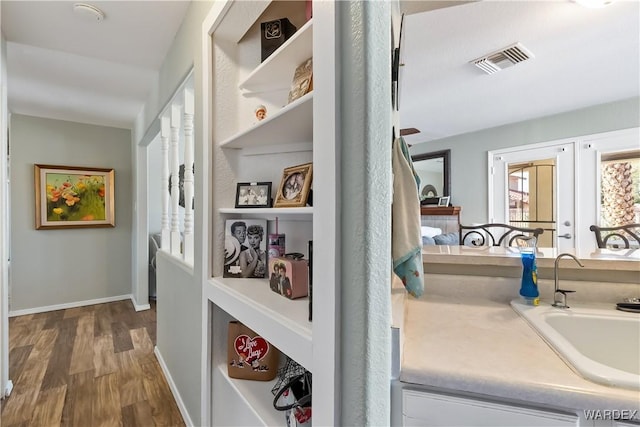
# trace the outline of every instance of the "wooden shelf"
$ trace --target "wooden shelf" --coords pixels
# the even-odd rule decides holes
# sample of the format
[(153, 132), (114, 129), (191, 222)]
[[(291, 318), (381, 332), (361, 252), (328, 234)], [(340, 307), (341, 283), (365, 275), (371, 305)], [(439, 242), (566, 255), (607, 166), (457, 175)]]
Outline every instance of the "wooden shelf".
[(224, 141), (219, 145), (223, 148), (254, 148), (272, 145), (295, 144), (305, 142), (311, 142), (313, 138), (313, 91), (287, 105), (277, 112), (262, 121)]
[(236, 215), (248, 218), (263, 218), (269, 220), (274, 220), (277, 218), (284, 220), (288, 220), (311, 221), (313, 214), (313, 207), (302, 207), (298, 208), (220, 208), (218, 213), (230, 215)]
[(308, 311), (309, 303), (308, 298), (290, 300), (276, 293), (271, 290), (267, 279), (249, 279), (216, 277), (210, 279), (206, 288), (207, 298), (223, 310), (262, 336), (281, 351), (312, 372), (312, 323), (308, 321)]
[(271, 391), (277, 380), (267, 381), (255, 381), (230, 378), (225, 364), (220, 364), (215, 369), (213, 373), (215, 387), (219, 390), (218, 399), (224, 399), (225, 403), (222, 407), (227, 407), (228, 419), (224, 420), (225, 415), (221, 416), (226, 425), (255, 425), (256, 421), (260, 421), (261, 425), (268, 426), (284, 425), (284, 413), (276, 411), (273, 407), (273, 395)]
[(312, 57), (312, 47), (313, 31), (312, 20), (309, 20), (292, 36), (263, 62), (251, 72), (244, 81), (240, 83), (239, 88), (249, 92), (260, 92), (276, 90), (289, 90), (291, 86), (296, 67), (303, 63), (306, 60)]
[(421, 215), (444, 215), (457, 216), (461, 210), (461, 206), (453, 206), (449, 207), (441, 206), (443, 207), (435, 206), (421, 206)]

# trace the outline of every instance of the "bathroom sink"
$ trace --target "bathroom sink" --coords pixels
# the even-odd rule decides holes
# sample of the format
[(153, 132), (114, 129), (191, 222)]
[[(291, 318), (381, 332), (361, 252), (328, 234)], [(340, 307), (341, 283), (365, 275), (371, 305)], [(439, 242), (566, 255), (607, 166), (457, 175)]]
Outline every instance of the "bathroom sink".
[(568, 309), (559, 309), (543, 303), (538, 306), (529, 306), (515, 299), (511, 304), (512, 308), (525, 319), (534, 330), (579, 374), (591, 381), (611, 386), (640, 390), (640, 314), (629, 313), (603, 308), (572, 307)]

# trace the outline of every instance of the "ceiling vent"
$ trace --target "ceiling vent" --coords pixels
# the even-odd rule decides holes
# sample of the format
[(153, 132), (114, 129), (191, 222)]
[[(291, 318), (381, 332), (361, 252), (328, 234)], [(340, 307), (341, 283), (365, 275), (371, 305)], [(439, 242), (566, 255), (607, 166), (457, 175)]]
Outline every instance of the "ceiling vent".
[(534, 57), (532, 53), (519, 43), (517, 43), (469, 62), (488, 74), (492, 74), (501, 70), (507, 68)]

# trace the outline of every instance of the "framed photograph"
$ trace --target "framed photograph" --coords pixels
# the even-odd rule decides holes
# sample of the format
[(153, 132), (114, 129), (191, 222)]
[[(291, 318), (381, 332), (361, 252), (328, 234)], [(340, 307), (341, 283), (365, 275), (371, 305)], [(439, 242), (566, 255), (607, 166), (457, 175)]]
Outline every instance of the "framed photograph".
[(299, 98), (312, 91), (313, 87), (312, 74), (313, 67), (312, 58), (310, 58), (296, 68), (288, 98), (288, 104)]
[(440, 197), (425, 197), (427, 198), (423, 198), (420, 203), (423, 206), (438, 206), (440, 201)]
[(306, 206), (310, 190), (312, 179), (312, 163), (308, 163), (301, 165), (285, 168), (283, 172), (283, 176), (274, 203), (274, 207), (302, 207)]
[(271, 182), (255, 182), (253, 183), (238, 183), (237, 186), (235, 206), (237, 208), (268, 208), (271, 204)]
[(438, 206), (441, 207), (446, 207), (449, 205), (450, 197), (450, 196), (439, 197)]
[(111, 227), (115, 227), (114, 190), (114, 169), (48, 165), (36, 164), (34, 168), (35, 176), (35, 207), (36, 229), (49, 229)]
[(267, 278), (267, 221), (264, 219), (246, 219), (230, 219), (225, 222), (225, 233), (224, 264), (223, 277), (242, 278)]

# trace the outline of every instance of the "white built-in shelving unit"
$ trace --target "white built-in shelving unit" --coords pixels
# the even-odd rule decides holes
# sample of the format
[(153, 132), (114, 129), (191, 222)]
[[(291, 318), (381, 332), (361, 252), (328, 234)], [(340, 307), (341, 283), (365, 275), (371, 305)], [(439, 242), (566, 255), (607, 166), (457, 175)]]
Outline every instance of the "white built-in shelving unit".
[[(203, 282), (204, 311), (203, 322), (204, 358), (203, 423), (209, 425), (284, 425), (284, 414), (273, 409), (271, 389), (275, 381), (263, 382), (228, 378), (226, 365), (228, 320), (238, 320), (261, 335), (275, 347), (313, 373), (313, 425), (334, 425), (338, 419), (337, 402), (338, 342), (336, 258), (336, 186), (335, 125), (334, 108), (336, 88), (333, 35), (335, 26), (335, 6), (329, 2), (314, 2), (312, 20), (305, 17), (306, 1), (264, 1), (260, 2), (224, 1), (216, 4), (203, 26), (205, 64), (203, 68), (204, 93), (210, 96), (205, 105), (205, 132), (208, 138), (209, 188), (205, 188), (209, 201), (209, 244), (205, 254), (209, 270)], [(286, 233), (286, 252), (302, 252), (308, 257), (308, 242), (313, 240), (314, 265), (321, 264), (313, 273), (313, 323), (309, 319), (310, 298), (290, 300), (272, 292), (266, 279), (222, 278), (224, 237), (226, 221), (239, 218), (268, 220), (268, 232)], [(275, 197), (284, 168), (313, 161), (313, 207), (235, 209), (236, 184), (240, 182), (272, 182)], [(260, 62), (260, 22), (287, 17), (299, 30), (264, 61)], [(291, 103), (286, 103), (295, 68), (310, 57), (314, 58), (314, 90)], [(267, 118), (258, 122), (253, 115), (256, 105), (267, 105)], [(312, 32), (317, 24), (327, 31), (322, 41)]]
[(239, 148), (260, 147), (289, 144), (298, 143), (311, 140), (313, 135), (312, 129), (313, 117), (313, 91), (285, 106), (280, 110), (262, 121), (222, 142), (220, 145), (225, 148)]
[(240, 83), (239, 88), (250, 92), (271, 91), (280, 89), (289, 90), (291, 83), (291, 79), (286, 77), (291, 75), (290, 64), (300, 64), (313, 55), (312, 47), (313, 39), (313, 24), (312, 19), (304, 24), (295, 34), (284, 43), (278, 51), (271, 55), (263, 62), (259, 65)]

